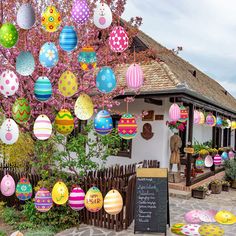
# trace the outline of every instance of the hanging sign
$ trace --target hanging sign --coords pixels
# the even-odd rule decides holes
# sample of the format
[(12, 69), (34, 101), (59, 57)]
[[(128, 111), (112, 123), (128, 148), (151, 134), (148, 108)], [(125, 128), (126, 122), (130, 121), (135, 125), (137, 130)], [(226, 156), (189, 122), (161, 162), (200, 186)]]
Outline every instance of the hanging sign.
[(190, 154), (194, 154), (194, 148), (189, 147), (185, 147), (184, 150), (185, 153)]

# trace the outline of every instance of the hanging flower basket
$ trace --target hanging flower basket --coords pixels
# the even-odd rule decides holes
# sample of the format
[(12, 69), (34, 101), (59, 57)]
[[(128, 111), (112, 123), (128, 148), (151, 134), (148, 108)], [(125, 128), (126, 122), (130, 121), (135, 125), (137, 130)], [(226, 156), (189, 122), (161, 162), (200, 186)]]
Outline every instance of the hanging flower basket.
[(184, 131), (186, 127), (187, 122), (173, 121), (167, 121), (166, 124), (172, 132), (175, 132), (173, 133), (180, 131)]

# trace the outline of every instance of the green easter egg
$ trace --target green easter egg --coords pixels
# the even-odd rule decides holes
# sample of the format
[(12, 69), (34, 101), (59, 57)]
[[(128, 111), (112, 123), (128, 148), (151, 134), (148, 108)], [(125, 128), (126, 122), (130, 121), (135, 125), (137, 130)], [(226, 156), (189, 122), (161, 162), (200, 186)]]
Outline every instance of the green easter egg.
[(0, 43), (3, 47), (8, 48), (10, 48), (14, 46), (17, 42), (18, 38), (18, 34), (17, 30), (13, 24), (9, 23), (6, 23), (2, 25), (0, 29)]
[(12, 112), (13, 118), (17, 123), (23, 123), (27, 122), (30, 117), (31, 110), (30, 105), (27, 99), (23, 98), (18, 98), (14, 103), (12, 108)]

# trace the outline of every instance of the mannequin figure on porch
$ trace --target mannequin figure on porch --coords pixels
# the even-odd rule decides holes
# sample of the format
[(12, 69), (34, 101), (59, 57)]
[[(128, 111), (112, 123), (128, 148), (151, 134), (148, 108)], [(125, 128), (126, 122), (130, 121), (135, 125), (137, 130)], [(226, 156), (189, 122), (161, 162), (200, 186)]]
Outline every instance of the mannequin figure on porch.
[(181, 168), (180, 159), (180, 154), (179, 149), (180, 149), (182, 145), (182, 141), (179, 135), (177, 134), (179, 133), (175, 133), (171, 136), (170, 141), (170, 148), (171, 152), (170, 161), (169, 171), (172, 171), (173, 165), (173, 164), (177, 164), (178, 170), (179, 173)]

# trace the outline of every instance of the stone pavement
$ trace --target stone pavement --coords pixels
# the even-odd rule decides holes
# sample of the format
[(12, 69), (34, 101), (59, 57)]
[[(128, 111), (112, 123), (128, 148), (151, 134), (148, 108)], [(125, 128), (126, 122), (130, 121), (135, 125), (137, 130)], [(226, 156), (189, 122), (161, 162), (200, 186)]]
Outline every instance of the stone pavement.
[[(171, 224), (184, 222), (184, 214), (189, 211), (195, 209), (205, 210), (208, 209), (223, 210), (227, 210), (231, 211), (236, 215), (236, 190), (230, 190), (230, 192), (222, 192), (221, 194), (213, 195), (213, 194), (205, 198), (204, 200), (192, 198), (188, 200), (176, 198), (170, 198), (170, 206)], [(129, 236), (134, 235), (133, 230), (133, 225), (131, 225), (127, 231), (117, 232), (100, 228), (90, 226), (86, 225), (81, 225), (79, 229), (73, 228), (62, 232), (56, 235), (59, 236), (117, 236)], [(234, 225), (220, 225), (225, 231), (225, 236), (236, 236), (236, 224)], [(159, 234), (138, 234), (136, 235), (150, 236), (155, 235)], [(167, 235), (170, 236), (174, 235), (169, 231)]]

